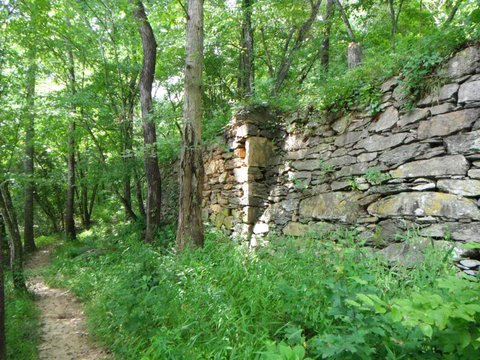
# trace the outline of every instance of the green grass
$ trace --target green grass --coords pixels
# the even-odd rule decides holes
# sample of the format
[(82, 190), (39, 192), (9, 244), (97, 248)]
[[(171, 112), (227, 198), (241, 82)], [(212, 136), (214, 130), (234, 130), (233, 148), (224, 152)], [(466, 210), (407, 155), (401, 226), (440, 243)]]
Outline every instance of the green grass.
[(39, 326), (40, 326), (38, 318), (39, 314), (35, 306), (32, 295), (24, 292), (15, 291), (7, 273), (6, 276), (7, 280), (5, 284), (6, 304), (5, 312), (6, 316), (7, 359), (29, 360), (33, 360), (38, 358), (37, 346)]
[[(313, 358), (350, 359), (362, 358), (371, 359), (420, 358), (424, 359), (443, 358), (476, 354), (475, 331), (470, 321), (446, 315), (445, 325), (425, 324), (414, 316), (417, 302), (405, 303), (408, 299), (443, 299), (445, 304), (454, 304), (469, 313), (470, 319), (478, 322), (480, 311), (472, 308), (474, 300), (457, 295), (480, 290), (478, 282), (451, 277), (454, 272), (446, 249), (429, 248), (423, 262), (410, 269), (392, 266), (357, 243), (356, 234), (349, 232), (323, 235), (320, 240), (300, 239), (272, 239), (271, 245), (254, 253), (214, 233), (208, 233), (205, 248), (178, 254), (142, 244), (134, 226), (121, 226), (96, 228), (80, 235), (81, 241), (77, 244), (67, 244), (58, 249), (52, 265), (45, 275), (51, 284), (71, 288), (87, 305), (87, 314), (90, 331), (116, 353), (117, 359), (296, 359), (301, 352)], [(471, 336), (471, 341), (444, 349), (438, 343), (447, 330), (460, 328)], [(456, 291), (450, 292), (438, 285), (438, 279), (456, 286)], [(296, 350), (297, 357), (289, 357)]]

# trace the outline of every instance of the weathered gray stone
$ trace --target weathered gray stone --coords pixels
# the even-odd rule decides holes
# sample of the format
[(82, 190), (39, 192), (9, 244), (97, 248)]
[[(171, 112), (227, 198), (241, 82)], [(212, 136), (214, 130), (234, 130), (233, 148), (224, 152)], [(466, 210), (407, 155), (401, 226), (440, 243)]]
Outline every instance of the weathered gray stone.
[(448, 62), (447, 67), (447, 73), (449, 77), (453, 79), (461, 77), (470, 74), (474, 73), (478, 65), (480, 58), (480, 48), (476, 46), (472, 46), (458, 53)]
[(444, 139), (447, 146), (447, 152), (450, 154), (471, 154), (480, 153), (480, 131), (472, 131), (472, 132), (450, 136)]
[(456, 108), (454, 104), (450, 103), (442, 103), (444, 104), (437, 105), (430, 108), (431, 115), (437, 115), (442, 114), (453, 111)]
[(358, 142), (355, 148), (365, 148), (368, 152), (381, 151), (400, 145), (406, 138), (409, 135), (405, 133), (398, 133), (389, 136), (373, 135), (365, 139)]
[(351, 187), (351, 183), (348, 181), (333, 181), (331, 184), (331, 189), (334, 191), (340, 190), (347, 189)]
[(339, 178), (347, 176), (358, 175), (362, 175), (366, 173), (370, 167), (370, 163), (362, 162), (363, 163), (358, 163), (344, 167), (340, 170), (335, 173), (336, 177)]
[(480, 101), (480, 80), (478, 81), (474, 81), (465, 83), (461, 85), (458, 98), (458, 102), (461, 103), (466, 103)]
[(368, 192), (372, 194), (376, 194), (387, 195), (395, 194), (410, 190), (410, 188), (407, 184), (401, 183), (397, 184), (393, 184), (377, 185), (370, 188)]
[(310, 171), (318, 169), (321, 167), (321, 163), (319, 160), (315, 159), (313, 160), (299, 160), (295, 161), (292, 163), (292, 167), (297, 170), (305, 170)]
[(379, 161), (389, 166), (397, 166), (406, 162), (414, 158), (415, 157), (425, 153), (426, 150), (430, 148), (428, 144), (412, 143), (413, 144), (402, 145), (396, 148), (383, 152), (379, 157)]
[(421, 122), (418, 129), (418, 139), (424, 139), (439, 136), (445, 136), (462, 130), (471, 128), (473, 124), (478, 118), (480, 114), (480, 109), (467, 109), (446, 114), (434, 116), (429, 120)]
[(356, 157), (355, 157), (347, 155), (341, 157), (333, 158), (329, 159), (328, 163), (334, 166), (343, 166), (353, 164), (357, 162), (357, 161)]
[(434, 158), (426, 160), (420, 160), (407, 163), (394, 170), (390, 171), (390, 175), (394, 178), (410, 178), (432, 176), (466, 175), (469, 165), (467, 160), (462, 155), (456, 155), (452, 156), (447, 156)]
[(480, 261), (472, 259), (463, 259), (465, 260), (460, 260), (459, 263), (464, 266), (470, 269), (474, 269), (479, 267), (480, 265)]
[(272, 141), (266, 138), (260, 137), (249, 137), (246, 141), (246, 159), (245, 159), (247, 166), (263, 167), (267, 166), (274, 155), (273, 145)]
[(380, 132), (391, 128), (397, 123), (398, 119), (398, 111), (394, 106), (387, 108), (380, 116), (377, 121), (371, 125), (370, 130), (376, 132)]
[(446, 179), (442, 179), (437, 182), (437, 187), (441, 190), (457, 195), (465, 196), (469, 197), (470, 196), (477, 197), (475, 196), (480, 196), (480, 180), (458, 180)]
[(411, 216), (415, 217), (422, 216), (429, 216), (453, 219), (467, 219), (480, 220), (480, 211), (474, 201), (449, 194), (434, 192), (422, 192), (418, 193), (402, 193), (381, 199), (368, 207), (368, 212), (372, 215), (380, 217), (392, 217)]
[(253, 229), (253, 233), (258, 235), (259, 234), (264, 234), (268, 233), (269, 229), (269, 225), (264, 223), (258, 223), (254, 225)]
[(480, 179), (480, 169), (472, 169), (468, 171), (468, 177), (472, 178), (473, 179)]
[(356, 142), (368, 136), (368, 131), (351, 131), (337, 137), (335, 141), (335, 146), (341, 147), (342, 146), (347, 146)]
[(334, 220), (347, 223), (353, 223), (359, 214), (359, 208), (356, 203), (362, 195), (354, 192), (332, 192), (317, 195), (306, 199), (300, 202), (300, 216), (304, 218), (311, 218), (325, 220)]
[(397, 77), (393, 77), (385, 82), (381, 85), (381, 91), (384, 92), (390, 91), (394, 89), (398, 84), (398, 79)]
[(467, 223), (445, 222), (447, 223), (443, 223), (433, 224), (431, 226), (424, 228), (420, 230), (420, 235), (435, 238), (450, 238), (456, 241), (471, 242), (480, 242), (480, 223), (477, 222)]
[(378, 252), (383, 256), (389, 261), (406, 267), (410, 267), (415, 265), (423, 261), (423, 254), (421, 250), (416, 246), (412, 244), (404, 242), (399, 243), (393, 243)]
[(363, 153), (357, 156), (358, 161), (361, 162), (369, 162), (373, 160), (377, 157), (377, 152), (372, 152), (374, 153)]
[(398, 122), (398, 127), (402, 128), (403, 127), (407, 125), (415, 123), (426, 118), (430, 115), (430, 110), (426, 108), (421, 108), (423, 109), (416, 109), (412, 111), (401, 116), (399, 121)]
[(349, 124), (350, 124), (352, 120), (350, 116), (344, 116), (332, 123), (331, 127), (335, 132), (340, 134), (344, 132), (347, 128)]
[(444, 101), (448, 100), (452, 98), (455, 98), (459, 89), (459, 85), (457, 83), (453, 83), (451, 84), (447, 84), (441, 87), (438, 92), (438, 96), (437, 96), (439, 101)]

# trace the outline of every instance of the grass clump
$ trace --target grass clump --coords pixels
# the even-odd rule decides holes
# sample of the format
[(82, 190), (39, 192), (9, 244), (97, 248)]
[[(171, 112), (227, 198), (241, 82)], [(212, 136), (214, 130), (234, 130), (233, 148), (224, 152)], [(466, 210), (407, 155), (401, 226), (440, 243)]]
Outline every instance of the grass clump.
[(34, 360), (38, 358), (37, 343), (38, 343), (39, 313), (35, 306), (32, 295), (26, 292), (14, 290), (9, 274), (5, 274), (6, 279), (5, 286), (5, 297), (6, 301), (5, 306), (6, 324), (7, 355), (7, 359)]
[[(446, 250), (430, 248), (422, 262), (410, 269), (390, 264), (359, 243), (357, 235), (349, 231), (327, 234), (321, 240), (299, 239), (274, 239), (268, 247), (252, 252), (215, 233), (208, 233), (205, 248), (181, 253), (159, 251), (142, 243), (130, 226), (118, 226), (114, 229), (103, 228), (92, 231), (77, 244), (67, 244), (58, 250), (47, 276), (51, 283), (70, 288), (87, 303), (87, 313), (91, 332), (105, 342), (120, 359), (300, 359), (304, 357), (342, 359), (391, 359), (403, 357), (429, 359), (462, 355), (461, 351), (475, 353), (474, 328), (466, 326), (472, 341), (441, 348), (444, 331), (456, 331), (460, 328), (449, 321), (463, 321), (471, 326), (471, 319), (478, 322), (480, 313), (470, 305), (475, 298), (461, 302), (468, 310), (469, 318), (460, 319), (452, 311), (441, 324), (437, 324), (433, 313), (425, 318), (414, 317), (418, 306), (425, 306), (425, 299), (442, 297), (446, 304), (454, 302), (455, 292), (451, 294), (438, 284), (439, 279), (457, 284), (457, 291), (479, 291), (478, 282), (455, 278)], [(431, 332), (422, 322), (430, 321)]]

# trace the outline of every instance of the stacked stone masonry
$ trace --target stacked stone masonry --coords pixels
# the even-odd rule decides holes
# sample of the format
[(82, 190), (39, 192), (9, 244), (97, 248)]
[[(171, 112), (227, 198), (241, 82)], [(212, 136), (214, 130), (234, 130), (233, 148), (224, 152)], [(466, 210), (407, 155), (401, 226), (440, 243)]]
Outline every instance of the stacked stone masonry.
[(422, 236), (437, 239), (448, 237), (460, 242), (480, 242), (480, 47), (474, 46), (459, 52), (440, 70), (446, 78), (445, 84), (420, 100), (413, 109), (408, 111), (400, 80), (393, 78), (382, 85), (382, 112), (373, 117), (361, 110), (352, 110), (348, 115), (335, 119), (325, 119), (315, 112), (307, 113), (274, 114), (263, 108), (246, 109), (236, 114), (218, 145), (210, 147), (205, 154), (206, 180), (204, 194), (205, 218), (213, 225), (229, 233), (235, 238), (248, 239), (253, 245), (270, 233), (298, 236), (317, 231), (321, 228), (331, 229), (340, 226), (355, 227), (367, 241), (378, 243), (394, 241), (399, 234), (414, 225)]

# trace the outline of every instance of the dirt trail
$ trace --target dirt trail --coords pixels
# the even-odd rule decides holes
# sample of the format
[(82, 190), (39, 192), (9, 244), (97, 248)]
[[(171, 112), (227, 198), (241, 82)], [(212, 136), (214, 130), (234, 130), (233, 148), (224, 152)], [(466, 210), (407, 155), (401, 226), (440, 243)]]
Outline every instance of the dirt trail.
[[(42, 327), (39, 348), (39, 360), (85, 360), (112, 359), (112, 357), (92, 343), (88, 336), (86, 331), (85, 318), (82, 307), (78, 300), (68, 290), (51, 288), (46, 284), (41, 276), (33, 276), (28, 281), (28, 288), (36, 294), (36, 303), (41, 313), (40, 318)], [(51, 248), (39, 250), (27, 263), (27, 268), (32, 269), (36, 269), (44, 267), (48, 265)]]

